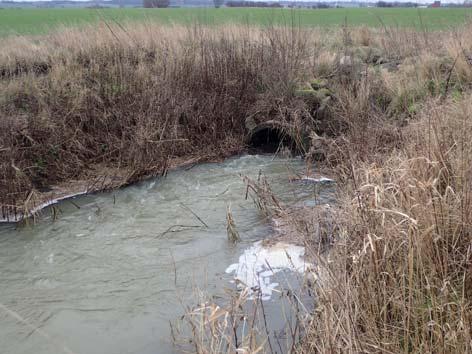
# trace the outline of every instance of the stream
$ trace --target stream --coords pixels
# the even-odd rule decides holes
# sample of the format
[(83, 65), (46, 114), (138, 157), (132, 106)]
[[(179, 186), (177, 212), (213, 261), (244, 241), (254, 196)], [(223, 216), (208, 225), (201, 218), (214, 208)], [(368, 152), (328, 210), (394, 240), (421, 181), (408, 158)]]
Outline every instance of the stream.
[[(260, 171), (266, 176), (275, 194), (285, 203), (313, 203), (316, 190), (316, 203), (331, 203), (333, 199), (330, 183), (294, 181), (289, 183), (289, 176), (305, 174), (305, 165), (302, 159), (284, 159), (266, 155), (246, 155), (228, 159), (221, 163), (200, 164), (188, 169), (178, 169), (168, 173), (166, 178), (155, 178), (116, 191), (77, 197), (55, 205), (57, 218), (53, 220), (51, 209), (45, 210), (34, 226), (0, 225), (0, 353), (7, 354), (33, 353), (37, 354), (68, 353), (84, 354), (173, 353), (169, 322), (181, 316), (185, 311), (184, 306), (195, 302), (195, 289), (200, 288), (215, 296), (224, 294), (224, 288), (235, 288), (234, 277), (242, 278), (246, 269), (263, 273), (263, 292), (267, 312), (275, 314), (280, 306), (272, 291), (284, 285), (276, 283), (253, 255), (258, 252), (266, 252), (265, 257), (273, 256), (279, 270), (289, 267), (281, 260), (286, 252), (271, 253), (256, 242), (271, 236), (271, 225), (250, 199), (245, 199), (245, 185), (241, 176), (257, 177)], [(227, 240), (226, 211), (229, 204), (242, 241), (233, 245)], [(299, 267), (303, 268), (303, 249), (295, 246), (292, 251)], [(255, 280), (246, 278), (243, 282), (250, 283)]]

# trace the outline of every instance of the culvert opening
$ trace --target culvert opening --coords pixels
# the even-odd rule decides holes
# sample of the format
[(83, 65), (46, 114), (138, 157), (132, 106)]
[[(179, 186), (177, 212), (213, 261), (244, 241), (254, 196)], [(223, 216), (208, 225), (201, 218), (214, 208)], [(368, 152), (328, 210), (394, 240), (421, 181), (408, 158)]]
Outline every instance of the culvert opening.
[(249, 135), (248, 142), (251, 151), (255, 153), (275, 153), (283, 148), (287, 148), (294, 153), (297, 150), (296, 145), (293, 139), (279, 128), (275, 127), (262, 127), (264, 128), (257, 129)]

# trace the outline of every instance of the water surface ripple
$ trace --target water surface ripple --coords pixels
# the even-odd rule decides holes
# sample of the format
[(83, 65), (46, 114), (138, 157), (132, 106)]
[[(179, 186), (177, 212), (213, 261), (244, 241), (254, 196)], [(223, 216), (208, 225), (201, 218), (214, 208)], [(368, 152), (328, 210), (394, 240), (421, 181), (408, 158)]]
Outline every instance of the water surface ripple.
[[(281, 159), (270, 156), (242, 156), (219, 163), (199, 165), (187, 170), (183, 169), (170, 172), (166, 178), (156, 178), (114, 192), (78, 197), (71, 201), (64, 201), (57, 205), (60, 210), (59, 219), (53, 222), (48, 211), (34, 227), (0, 226), (0, 305), (0, 353), (24, 353), (47, 354), (71, 351), (78, 354), (129, 353), (168, 353), (173, 351), (169, 335), (169, 322), (183, 313), (182, 303), (191, 303), (193, 290), (196, 285), (217, 294), (230, 285), (231, 275), (225, 273), (226, 267), (236, 262), (245, 249), (270, 234), (269, 226), (251, 200), (244, 200), (245, 188), (241, 175), (257, 178), (260, 170), (267, 177), (276, 193), (285, 201), (295, 202), (312, 198), (314, 184), (288, 183), (288, 177), (296, 172), (303, 174), (304, 165), (301, 159)], [(228, 244), (226, 232), (226, 207), (230, 204), (238, 230), (244, 241), (234, 246)], [(30, 324), (46, 334), (46, 338), (11, 314), (16, 314)], [(321, 190), (321, 201), (329, 199), (329, 192)], [(204, 227), (191, 211), (198, 215), (208, 227)]]

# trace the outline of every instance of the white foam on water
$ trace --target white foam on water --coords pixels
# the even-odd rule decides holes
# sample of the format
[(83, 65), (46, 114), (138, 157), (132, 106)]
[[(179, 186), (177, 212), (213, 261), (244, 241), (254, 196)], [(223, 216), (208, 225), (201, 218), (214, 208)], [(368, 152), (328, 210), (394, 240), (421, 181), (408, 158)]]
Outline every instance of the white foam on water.
[(277, 273), (286, 270), (302, 273), (312, 265), (304, 261), (304, 255), (305, 251), (304, 247), (287, 244), (288, 243), (279, 242), (271, 246), (264, 247), (261, 241), (256, 243), (242, 254), (239, 258), (239, 262), (231, 265), (226, 269), (226, 273), (230, 274), (234, 274), (234, 278), (237, 283), (239, 288), (249, 288), (253, 293), (260, 293), (262, 300), (269, 300), (274, 290), (278, 287), (278, 283), (272, 281), (272, 277)]
[(329, 178), (325, 177), (316, 178), (307, 176), (303, 176), (301, 179), (301, 180), (313, 182), (318, 183), (330, 182), (334, 182), (334, 180)]

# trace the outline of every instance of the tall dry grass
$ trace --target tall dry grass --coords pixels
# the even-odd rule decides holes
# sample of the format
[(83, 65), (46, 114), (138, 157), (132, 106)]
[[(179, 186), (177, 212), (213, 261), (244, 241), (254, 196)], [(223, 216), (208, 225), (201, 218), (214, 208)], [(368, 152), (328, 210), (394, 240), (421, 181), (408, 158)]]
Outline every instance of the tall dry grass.
[(200, 26), (180, 27), (161, 27), (147, 23), (127, 28), (119, 24), (104, 24), (98, 28), (62, 31), (42, 38), (19, 38), (7, 39), (0, 54), (0, 188), (2, 205), (21, 204), (33, 190), (45, 189), (62, 181), (84, 178), (89, 172), (115, 168), (127, 170), (127, 183), (147, 175), (162, 172), (174, 158), (218, 158), (239, 152), (245, 147), (245, 118), (251, 115), (257, 121), (275, 119), (291, 122), (296, 120), (298, 126), (311, 123), (302, 121), (305, 116), (303, 101), (292, 94), (302, 72), (306, 72), (306, 59), (310, 50), (301, 29), (289, 28), (258, 30), (241, 27), (208, 28)]
[[(435, 38), (419, 35), (413, 52), (407, 40), (399, 53), (410, 53), (402, 57), (398, 71), (386, 72), (374, 79), (367, 69), (364, 76), (355, 80), (350, 88), (342, 90), (342, 104), (336, 110), (348, 127), (342, 135), (334, 139), (332, 148), (337, 166), (340, 193), (337, 220), (339, 232), (329, 252), (321, 256), (309, 245), (325, 274), (322, 281), (316, 284), (318, 304), (298, 351), (304, 353), (468, 353), (472, 351), (472, 235), (470, 194), (472, 174), (471, 126), (472, 98), (470, 94), (472, 67), (467, 58), (471, 48), (470, 28), (459, 34), (437, 34)], [(404, 44), (395, 39), (394, 48)], [(361, 33), (361, 40), (366, 43), (365, 33)]]
[(301, 352), (307, 352), (464, 353), (472, 351), (472, 238), (470, 197), (472, 170), (470, 133), (471, 127), (472, 99), (469, 94), (460, 102), (430, 100), (415, 122), (404, 129), (403, 144), (399, 148), (384, 154), (374, 162), (354, 162), (348, 184), (342, 188), (346, 193), (340, 204), (343, 216), (341, 232), (328, 257), (335, 261), (324, 263), (330, 274), (329, 280), (318, 287), (319, 306), (308, 335), (301, 348)]
[[(303, 312), (297, 328), (297, 343), (286, 351), (304, 353), (427, 353), (471, 353), (472, 248), (470, 191), (472, 145), (470, 141), (472, 104), (471, 88), (472, 66), (471, 26), (448, 32), (412, 32), (390, 27), (378, 30), (342, 28), (338, 31), (309, 31), (298, 28), (202, 27), (159, 27), (147, 23), (130, 29), (118, 24), (103, 24), (101, 28), (63, 31), (40, 39), (11, 38), (0, 53), (0, 200), (5, 205), (24, 200), (31, 191), (80, 176), (93, 167), (101, 166), (128, 169), (130, 181), (165, 169), (168, 159), (192, 156), (220, 157), (244, 149), (247, 119), (281, 121), (311, 137), (307, 160), (330, 167), (337, 177), (339, 197), (334, 225), (324, 228), (323, 213), (296, 220), (301, 242), (319, 266), (318, 282), (309, 282), (316, 310)], [(192, 342), (196, 352), (274, 352), (261, 321), (254, 321), (240, 312), (245, 293), (232, 302), (236, 307), (223, 308), (207, 304), (189, 313), (189, 326), (194, 329)], [(310, 229), (336, 232), (325, 240), (330, 246), (319, 247)], [(261, 323), (250, 327), (257, 338), (248, 332), (235, 341), (234, 330), (244, 323)], [(313, 79), (322, 89), (306, 88)]]
[[(293, 221), (308, 255), (319, 266), (307, 287), (312, 292), (316, 310), (304, 312), (297, 324), (301, 334), (297, 345), (280, 351), (302, 353), (470, 353), (472, 349), (472, 210), (470, 194), (472, 175), (472, 144), (470, 140), (472, 108), (471, 83), (472, 65), (467, 58), (472, 47), (467, 39), (468, 27), (458, 37), (457, 33), (440, 33), (433, 36), (423, 33), (373, 33), (365, 29), (341, 33), (315, 57), (315, 76), (327, 78), (336, 98), (329, 110), (330, 119), (322, 122), (324, 135), (312, 134), (311, 159), (324, 158), (323, 163), (331, 167), (338, 180), (338, 204), (328, 218), (316, 209), (306, 216)], [(382, 53), (397, 63), (393, 69), (360, 61), (346, 67), (335, 65), (341, 56), (354, 56), (357, 49), (367, 44), (383, 49)], [(237, 346), (232, 341), (222, 352), (258, 352), (269, 353), (280, 352), (269, 345), (270, 335), (263, 333), (263, 323), (253, 331), (266, 340), (253, 346)], [(223, 327), (228, 323), (206, 315), (202, 312), (191, 312), (191, 321), (196, 321), (204, 328), (219, 328), (228, 336), (232, 327)], [(335, 232), (328, 239), (330, 247), (320, 247), (321, 238), (313, 237), (315, 231), (324, 228)], [(208, 332), (193, 333), (200, 344), (200, 352), (216, 352), (202, 333)], [(273, 197), (256, 191), (263, 204), (268, 206)], [(233, 309), (220, 309), (229, 317)], [(265, 317), (259, 312), (248, 318)], [(277, 206), (277, 213), (285, 213)], [(292, 311), (300, 311), (294, 305)]]

